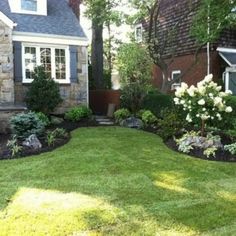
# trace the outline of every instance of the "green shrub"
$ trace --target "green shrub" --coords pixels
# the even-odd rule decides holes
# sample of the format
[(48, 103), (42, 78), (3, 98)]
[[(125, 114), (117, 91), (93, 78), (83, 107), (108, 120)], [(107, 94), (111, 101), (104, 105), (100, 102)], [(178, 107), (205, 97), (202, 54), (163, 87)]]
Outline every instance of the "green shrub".
[(30, 113), (21, 113), (14, 116), (10, 119), (11, 130), (14, 135), (16, 135), (17, 138), (26, 138), (33, 134), (39, 136), (43, 133), (45, 129), (45, 125), (44, 122), (39, 119), (36, 113), (32, 112), (28, 112)]
[(147, 93), (147, 88), (136, 82), (134, 83), (132, 83), (123, 87), (121, 91), (121, 98), (120, 96), (121, 103), (121, 107), (129, 110), (134, 114), (136, 114), (142, 107), (143, 100)]
[(47, 114), (46, 116), (45, 114), (41, 112), (37, 112), (36, 114), (41, 121), (46, 125), (44, 126), (49, 126), (50, 125), (50, 121), (48, 117), (47, 118)]
[(80, 106), (71, 108), (68, 112), (65, 113), (65, 119), (75, 122), (79, 121), (83, 118), (89, 118), (92, 114), (92, 113), (91, 109), (83, 105)]
[(67, 131), (65, 129), (61, 128), (56, 128), (53, 132), (56, 138), (66, 138), (68, 135)]
[(158, 125), (160, 129), (158, 134), (164, 139), (164, 140), (174, 136), (182, 132), (182, 131), (187, 125), (187, 123), (185, 119), (183, 119), (183, 115), (177, 110), (171, 109), (172, 110), (167, 109), (162, 112), (163, 119), (159, 119), (158, 121)]
[(114, 113), (114, 116), (116, 123), (119, 123), (123, 120), (129, 117), (131, 114), (128, 109), (123, 108), (118, 110)]
[(35, 70), (33, 77), (33, 81), (30, 85), (30, 87), (26, 95), (26, 103), (29, 109), (33, 111), (39, 112), (43, 112), (45, 114), (50, 114), (62, 101), (62, 97), (61, 99), (59, 88), (59, 84), (54, 81), (54, 80), (49, 78), (47, 74), (45, 72), (43, 67), (36, 67)]
[(157, 91), (150, 91), (144, 98), (142, 104), (142, 108), (145, 109), (150, 110), (153, 114), (159, 118), (163, 117), (162, 116), (162, 111), (166, 109), (171, 109), (173, 106), (173, 99), (171, 95), (162, 94)]
[(234, 144), (225, 145), (224, 148), (227, 152), (228, 151), (233, 155), (235, 155), (236, 153), (236, 143), (232, 143)]
[(157, 123), (157, 118), (151, 111), (147, 110), (143, 112), (142, 113), (141, 118), (144, 123), (144, 124), (148, 126), (149, 125), (153, 125), (153, 124)]
[(52, 131), (48, 131), (46, 136), (46, 140), (47, 144), (49, 147), (54, 146), (56, 139), (55, 133)]

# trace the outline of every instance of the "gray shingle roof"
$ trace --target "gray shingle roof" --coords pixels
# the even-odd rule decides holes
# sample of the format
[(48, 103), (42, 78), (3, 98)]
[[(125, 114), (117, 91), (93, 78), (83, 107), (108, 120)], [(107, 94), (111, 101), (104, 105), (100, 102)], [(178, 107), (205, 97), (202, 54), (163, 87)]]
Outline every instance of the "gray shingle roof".
[(62, 35), (67, 36), (86, 37), (86, 36), (78, 20), (72, 10), (68, 5), (67, 0), (47, 0), (48, 14), (47, 16), (33, 15), (25, 14), (11, 13), (9, 4), (7, 0), (0, 0), (0, 10), (8, 17), (18, 25), (14, 29), (14, 31), (47, 34)]

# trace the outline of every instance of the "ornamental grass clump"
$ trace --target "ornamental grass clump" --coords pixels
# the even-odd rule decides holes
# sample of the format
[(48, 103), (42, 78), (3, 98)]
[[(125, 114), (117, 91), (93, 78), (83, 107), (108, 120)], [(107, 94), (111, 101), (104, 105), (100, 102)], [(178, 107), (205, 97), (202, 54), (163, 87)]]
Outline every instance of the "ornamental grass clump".
[(217, 85), (213, 80), (213, 74), (208, 75), (201, 81), (195, 86), (188, 87), (187, 83), (181, 83), (181, 86), (176, 90), (175, 95), (174, 101), (176, 105), (181, 106), (186, 113), (186, 118), (187, 122), (199, 125), (200, 123), (201, 131), (201, 136), (204, 136), (205, 132), (205, 128), (207, 124), (213, 121), (218, 122), (216, 121), (221, 121), (224, 114), (232, 112), (232, 107), (226, 105), (226, 97), (231, 94), (231, 91), (222, 92), (222, 87)]

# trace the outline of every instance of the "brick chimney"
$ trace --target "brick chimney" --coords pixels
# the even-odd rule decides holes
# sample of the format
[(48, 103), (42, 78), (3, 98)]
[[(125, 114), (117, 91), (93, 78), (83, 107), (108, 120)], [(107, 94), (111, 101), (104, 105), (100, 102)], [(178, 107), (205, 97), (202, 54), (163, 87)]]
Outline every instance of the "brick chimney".
[(82, 0), (69, 0), (69, 6), (70, 6), (77, 17), (79, 20), (80, 18), (80, 5), (82, 2)]

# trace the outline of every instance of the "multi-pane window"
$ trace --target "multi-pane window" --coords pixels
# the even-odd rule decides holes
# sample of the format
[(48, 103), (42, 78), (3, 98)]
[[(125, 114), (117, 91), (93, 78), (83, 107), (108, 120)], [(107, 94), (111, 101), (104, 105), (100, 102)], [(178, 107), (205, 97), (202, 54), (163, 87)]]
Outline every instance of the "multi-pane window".
[(34, 69), (36, 65), (36, 48), (34, 47), (25, 47), (24, 54), (25, 52), (24, 56), (25, 70), (25, 77), (29, 79), (30, 79), (34, 78), (32, 76)]
[(55, 49), (55, 58), (56, 74), (56, 78), (59, 79), (66, 79), (66, 61), (65, 50), (63, 49)]
[(36, 12), (37, 10), (37, 0), (21, 0), (21, 9), (24, 10), (28, 11), (32, 11)]
[(47, 73), (48, 77), (54, 79), (59, 82), (65, 83), (69, 82), (69, 52), (68, 48), (45, 47), (41, 47), (39, 46), (35, 47), (31, 46), (25, 46), (23, 52), (24, 52), (23, 57), (23, 69), (24, 73), (23, 82), (31, 82), (33, 78), (33, 74), (35, 67), (40, 65), (44, 67), (46, 73)]
[(52, 63), (51, 48), (40, 48), (40, 64), (44, 67), (45, 71), (49, 78), (53, 76), (51, 76), (52, 74)]

